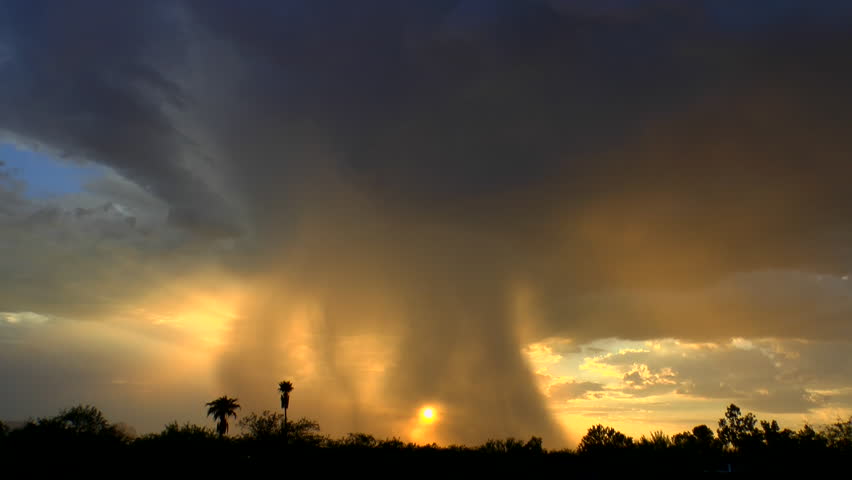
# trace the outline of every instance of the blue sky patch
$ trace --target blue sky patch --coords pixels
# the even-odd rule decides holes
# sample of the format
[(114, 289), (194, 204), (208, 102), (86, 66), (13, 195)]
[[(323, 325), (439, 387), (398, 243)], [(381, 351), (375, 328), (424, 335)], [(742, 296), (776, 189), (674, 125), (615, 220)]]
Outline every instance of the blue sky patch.
[(4, 168), (15, 178), (24, 182), (26, 186), (26, 197), (34, 199), (76, 193), (82, 191), (85, 184), (97, 177), (102, 176), (105, 172), (105, 168), (97, 165), (83, 165), (59, 160), (45, 153), (23, 149), (11, 144), (0, 144), (0, 162), (4, 163)]

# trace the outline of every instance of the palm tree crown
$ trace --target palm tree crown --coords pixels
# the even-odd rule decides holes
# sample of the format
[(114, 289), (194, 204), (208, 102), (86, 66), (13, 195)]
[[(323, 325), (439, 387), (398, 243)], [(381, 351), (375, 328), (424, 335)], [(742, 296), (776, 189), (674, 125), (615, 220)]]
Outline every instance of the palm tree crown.
[(285, 411), (289, 408), (289, 404), (290, 392), (292, 392), (294, 388), (292, 382), (288, 381), (281, 381), (278, 386), (278, 389), (281, 394), (281, 406)]
[(230, 416), (237, 417), (236, 412), (237, 409), (241, 408), (237, 401), (239, 399), (223, 396), (205, 404), (209, 407), (207, 414), (209, 416), (213, 416), (214, 420), (218, 422), (217, 427), (217, 431), (220, 437), (227, 433), (228, 427), (227, 417)]

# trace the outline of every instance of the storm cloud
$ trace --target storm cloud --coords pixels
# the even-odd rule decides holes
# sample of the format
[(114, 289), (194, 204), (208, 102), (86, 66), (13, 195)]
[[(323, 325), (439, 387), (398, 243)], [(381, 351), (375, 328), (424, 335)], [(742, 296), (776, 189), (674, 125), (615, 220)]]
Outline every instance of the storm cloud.
[[(474, 442), (493, 436), (538, 434), (559, 444), (561, 437), (520, 351), (523, 345), (555, 334), (577, 339), (678, 337), (699, 340), (751, 335), (850, 339), (848, 286), (827, 290), (809, 280), (809, 274), (844, 275), (852, 268), (850, 245), (852, 125), (852, 69), (845, 60), (852, 49), (852, 9), (840, 1), (790, 7), (789, 2), (630, 2), (492, 1), (313, 1), (278, 2), (160, 1), (129, 5), (112, 2), (8, 1), (0, 4), (0, 128), (11, 141), (44, 149), (69, 162), (99, 162), (133, 184), (151, 219), (144, 233), (135, 224), (108, 241), (120, 243), (124, 267), (105, 266), (74, 285), (81, 290), (111, 283), (115, 298), (139, 298), (152, 281), (215, 265), (246, 289), (217, 369), (223, 386), (253, 405), (262, 405), (280, 378), (295, 378), (294, 405), (338, 429), (397, 433), (421, 404), (438, 404), (449, 421), (435, 423), (437, 440)], [(54, 312), (26, 290), (30, 282), (1, 297), (0, 311)], [(110, 280), (137, 267), (132, 258), (157, 273), (127, 282)], [(95, 254), (63, 269), (77, 273), (105, 258)], [(0, 198), (16, 198), (13, 186), (0, 178)], [(595, 385), (579, 384), (564, 393), (577, 396)], [(12, 272), (33, 274), (29, 265), (14, 264)], [(38, 249), (9, 240), (22, 253)]]

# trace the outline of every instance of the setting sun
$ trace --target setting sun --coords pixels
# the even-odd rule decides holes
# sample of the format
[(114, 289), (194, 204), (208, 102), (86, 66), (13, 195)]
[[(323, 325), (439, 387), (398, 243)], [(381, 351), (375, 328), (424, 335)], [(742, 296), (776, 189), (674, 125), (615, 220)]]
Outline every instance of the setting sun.
[(434, 421), (436, 416), (434, 408), (430, 407), (424, 407), (420, 413), (421, 419), (426, 423), (430, 423)]

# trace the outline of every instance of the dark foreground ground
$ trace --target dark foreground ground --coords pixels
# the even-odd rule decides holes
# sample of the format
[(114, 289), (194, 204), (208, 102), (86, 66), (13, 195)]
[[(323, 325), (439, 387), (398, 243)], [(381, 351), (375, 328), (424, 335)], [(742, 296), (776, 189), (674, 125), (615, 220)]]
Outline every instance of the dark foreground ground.
[(271, 478), (340, 475), (362, 477), (397, 478), (431, 476), (469, 477), (504, 476), (577, 475), (594, 478), (641, 473), (687, 475), (732, 471), (760, 474), (811, 474), (845, 471), (852, 460), (848, 452), (828, 451), (811, 454), (804, 452), (787, 452), (783, 455), (765, 454), (751, 456), (727, 452), (627, 451), (615, 450), (581, 454), (567, 451), (549, 452), (490, 452), (459, 449), (424, 447), (413, 448), (299, 447), (227, 440), (206, 442), (202, 444), (174, 442), (120, 444), (77, 439), (69, 443), (52, 441), (19, 442), (3, 445), (0, 459), (5, 467), (19, 469), (34, 477), (49, 474), (121, 475), (130, 473), (143, 476), (242, 477), (260, 475)]

